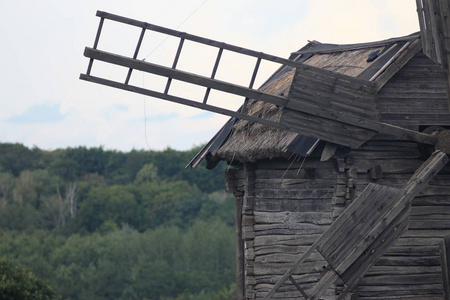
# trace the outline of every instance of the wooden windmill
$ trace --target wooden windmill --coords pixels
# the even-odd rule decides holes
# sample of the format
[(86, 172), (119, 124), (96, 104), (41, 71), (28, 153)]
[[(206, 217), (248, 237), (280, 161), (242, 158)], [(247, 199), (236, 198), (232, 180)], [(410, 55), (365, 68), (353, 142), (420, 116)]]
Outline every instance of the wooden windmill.
[[(216, 160), (224, 159), (239, 166), (227, 174), (229, 190), (235, 193), (238, 205), (237, 225), (241, 235), (238, 239), (238, 251), (246, 256), (238, 259), (238, 291), (241, 299), (269, 299), (273, 298), (294, 299), (300, 297), (307, 299), (343, 299), (361, 283), (362, 279), (381, 258), (392, 249), (409, 227), (411, 210), (415, 221), (414, 198), (422, 192), (438, 173), (445, 177), (450, 149), (450, 114), (448, 109), (450, 42), (450, 2), (446, 0), (417, 0), (421, 33), (379, 42), (343, 46), (311, 43), (286, 59), (99, 11), (100, 23), (93, 48), (86, 48), (84, 55), (90, 59), (87, 73), (79, 75), (81, 79), (226, 115), (233, 117), (189, 165), (196, 166), (205, 157), (212, 166)], [(279, 236), (267, 237), (281, 228), (284, 238), (308, 221), (315, 225), (305, 245), (290, 244), (283, 249), (297, 249), (296, 258), (283, 265), (284, 273), (256, 272), (253, 264), (264, 263), (268, 251), (267, 240), (283, 240)], [(140, 28), (141, 32), (133, 57), (126, 57), (97, 49), (104, 21), (113, 21)], [(137, 59), (146, 31), (153, 31), (178, 38), (180, 42), (171, 68)], [(217, 56), (210, 78), (178, 70), (177, 66), (185, 40), (217, 48)], [(246, 87), (215, 79), (222, 55), (226, 50), (255, 58), (256, 62), (250, 84)], [(419, 292), (421, 299), (434, 297), (438, 294), (450, 297), (449, 284), (448, 242), (444, 238), (441, 246), (439, 278), (443, 281), (430, 292)], [(254, 140), (248, 151), (259, 152), (253, 158), (232, 148), (245, 146), (237, 139), (243, 124), (268, 128), (265, 136)], [(129, 84), (134, 69), (167, 78), (166, 89), (161, 92)], [(128, 73), (123, 82), (92, 76), (91, 71), (96, 60), (128, 68)], [(244, 97), (242, 107), (235, 111), (208, 104), (211, 89)], [(205, 87), (205, 96), (198, 101), (171, 95), (170, 88), (174, 80)], [(279, 174), (277, 164), (285, 166), (293, 154), (309, 159), (302, 166), (303, 171), (283, 180), (290, 167), (276, 182), (265, 173)], [(266, 60), (280, 64), (280, 68), (259, 90), (253, 87), (261, 62)], [(346, 60), (361, 61), (357, 72), (333, 63), (338, 57), (340, 63)], [(448, 218), (450, 214), (436, 212), (441, 206), (450, 207), (450, 188), (446, 197), (439, 199), (440, 206), (429, 209)], [(439, 237), (450, 233), (449, 220), (439, 223)], [(317, 261), (326, 262), (322, 270), (301, 271), (312, 267), (307, 263)], [(407, 156), (417, 150), (418, 144), (422, 155), (433, 152), (425, 162), (414, 156)], [(272, 139), (278, 148), (268, 154), (266, 145)], [(337, 297), (325, 293), (333, 286), (340, 287)], [(280, 262), (282, 255), (275, 255), (270, 263)], [(380, 294), (383, 300), (397, 295)], [(434, 97), (421, 97), (425, 90)], [(441, 180), (450, 186), (450, 177)], [(313, 281), (309, 275), (315, 273), (319, 275)], [(233, 155), (233, 159), (226, 155), (227, 148)], [(338, 194), (341, 187), (345, 188), (344, 195)], [(330, 217), (329, 222), (323, 221), (325, 215)], [(396, 168), (388, 164), (396, 160)], [(285, 221), (278, 221), (281, 213)], [(414, 78), (405, 83), (403, 78)], [(255, 252), (263, 253), (259, 259)], [(417, 92), (414, 97), (408, 90)], [(394, 183), (386, 178), (396, 178)], [(433, 112), (424, 117), (427, 110)], [(326, 191), (331, 188), (331, 197)], [(372, 295), (365, 298), (377, 299)]]

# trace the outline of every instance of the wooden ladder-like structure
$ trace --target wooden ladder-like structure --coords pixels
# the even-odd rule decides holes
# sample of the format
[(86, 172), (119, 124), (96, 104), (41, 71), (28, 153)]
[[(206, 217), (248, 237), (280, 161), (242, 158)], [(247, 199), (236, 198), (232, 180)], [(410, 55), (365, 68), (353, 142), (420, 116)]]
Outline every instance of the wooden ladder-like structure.
[[(81, 74), (80, 79), (169, 101), (265, 125), (346, 146), (357, 148), (378, 132), (400, 136), (420, 143), (435, 144), (435, 138), (429, 135), (385, 123), (378, 122), (375, 111), (372, 117), (365, 117), (357, 110), (349, 113), (331, 109), (328, 104), (330, 99), (346, 96), (355, 101), (372, 102), (380, 86), (379, 82), (364, 80), (311, 66), (292, 60), (286, 59), (186, 33), (128, 18), (104, 12), (98, 10), (97, 15), (100, 21), (93, 48), (85, 47), (84, 55), (89, 58), (89, 62), (86, 74)], [(260, 65), (262, 61), (268, 61), (282, 66), (295, 68), (295, 73), (293, 85), (299, 84), (320, 88), (325, 84), (333, 87), (320, 93), (313, 102), (294, 97), (272, 94), (253, 88)], [(97, 49), (105, 19), (141, 28), (141, 32), (132, 57), (127, 57)], [(147, 30), (178, 38), (179, 42), (175, 57), (171, 68), (146, 61), (137, 59), (144, 36)], [(185, 41), (190, 41), (219, 49), (210, 78), (203, 76), (179, 70), (177, 66)], [(256, 60), (249, 86), (243, 86), (215, 79), (216, 73), (225, 50), (241, 54)], [(153, 90), (136, 86), (130, 84), (130, 80), (133, 70), (138, 70), (167, 78), (168, 79), (163, 93)], [(127, 68), (129, 72), (123, 82), (115, 81), (90, 75), (95, 60)], [(207, 88), (202, 101), (196, 101), (171, 95), (170, 90), (172, 79)], [(284, 108), (279, 121), (268, 120), (263, 117), (247, 113), (247, 104), (250, 99), (261, 101)], [(243, 97), (243, 104), (239, 111), (235, 111), (209, 104), (208, 100), (211, 89)], [(319, 123), (318, 127), (312, 127), (315, 122), (311, 122), (310, 126), (304, 126), (292, 121), (291, 114), (315, 118)], [(329, 130), (339, 128), (340, 134), (330, 134)]]
[[(96, 16), (100, 17), (100, 20), (93, 48), (86, 47), (84, 53), (86, 57), (90, 58), (86, 74), (81, 74), (80, 79), (153, 97), (233, 117), (263, 124), (284, 130), (289, 129), (282, 124), (246, 114), (246, 106), (249, 99), (256, 99), (284, 107), (287, 101), (285, 97), (264, 93), (253, 88), (261, 62), (264, 60), (283, 65), (295, 67), (301, 65), (294, 61), (205, 38), (136, 20), (97, 10)], [(97, 49), (105, 19), (141, 28), (141, 32), (132, 58), (122, 56)], [(171, 68), (137, 59), (146, 30), (157, 32), (179, 39), (178, 48)], [(190, 41), (219, 49), (210, 78), (178, 70), (177, 66), (185, 41)], [(248, 87), (233, 84), (215, 79), (216, 74), (224, 51), (229, 51), (245, 55), (256, 59), (254, 70)], [(135, 86), (129, 84), (130, 78), (134, 69), (162, 76), (168, 79), (163, 93), (153, 90)], [(101, 61), (129, 68), (128, 74), (123, 82), (114, 81), (90, 75), (95, 60)], [(173, 79), (204, 87), (206, 91), (202, 102), (170, 95), (170, 87)], [(211, 89), (217, 90), (235, 95), (243, 96), (244, 103), (239, 112), (208, 104), (208, 100)]]

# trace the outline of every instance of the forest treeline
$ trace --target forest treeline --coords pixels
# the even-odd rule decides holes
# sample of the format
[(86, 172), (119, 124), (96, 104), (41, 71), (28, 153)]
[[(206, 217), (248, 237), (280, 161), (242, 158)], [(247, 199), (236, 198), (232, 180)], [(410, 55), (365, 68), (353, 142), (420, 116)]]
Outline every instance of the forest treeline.
[(134, 150), (126, 153), (118, 151), (106, 150), (101, 147), (90, 148), (80, 147), (46, 151), (35, 147), (31, 149), (21, 144), (2, 143), (0, 147), (0, 257), (13, 265), (21, 265), (49, 284), (60, 299), (148, 299), (175, 300), (205, 299), (222, 300), (235, 298), (234, 275), (234, 204), (232, 198), (224, 192), (224, 164), (211, 171), (200, 166), (193, 171), (183, 168), (197, 152), (198, 148), (187, 151), (177, 151), (170, 149), (159, 151)]

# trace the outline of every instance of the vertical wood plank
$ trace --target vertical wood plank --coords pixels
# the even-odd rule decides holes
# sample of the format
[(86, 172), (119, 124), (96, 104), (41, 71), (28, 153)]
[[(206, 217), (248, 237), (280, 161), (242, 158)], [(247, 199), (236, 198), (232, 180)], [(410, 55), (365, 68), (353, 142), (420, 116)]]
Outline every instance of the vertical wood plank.
[[(250, 89), (252, 89), (258, 72), (261, 61), (261, 58), (258, 58), (255, 65), (251, 80), (249, 86)], [(247, 106), (249, 99), (247, 96), (244, 101), (244, 103), (241, 110), (242, 113), (246, 113), (247, 107)]]
[[(105, 19), (103, 18), (104, 17), (100, 18), (99, 24), (96, 35), (93, 47), (93, 49), (97, 49), (97, 48), (99, 41), (102, 29), (104, 22)], [(92, 57), (89, 61), (89, 62), (86, 74), (89, 75), (91, 75), (90, 74), (93, 64), (94, 59)]]
[(424, 9), (423, 4), (423, 0), (416, 0), (418, 17), (420, 26), (422, 43), (424, 46), (424, 50), (425, 54), (429, 55), (427, 47), (424, 45), (427, 45), (429, 40), (428, 33), (425, 20)]
[[(180, 56), (181, 52), (185, 39), (183, 38), (181, 38), (179, 44), (174, 60), (172, 67), (172, 69), (176, 69), (177, 64)], [(170, 76), (167, 81), (167, 82), (164, 93), (165, 94), (167, 95), (172, 81), (172, 79)]]
[(444, 299), (446, 300), (450, 300), (450, 236), (446, 236), (448, 237), (444, 238), (440, 245), (441, 266), (442, 270), (443, 287), (444, 291)]
[[(223, 50), (224, 49), (220, 48), (217, 56), (216, 59), (211, 76), (211, 79), (214, 79), (220, 62), (223, 51)], [(204, 104), (206, 104), (211, 90), (211, 88), (207, 88), (203, 101)]]
[(445, 61), (446, 57), (443, 46), (444, 41), (444, 37), (442, 29), (442, 21), (440, 15), (440, 9), (439, 4), (437, 0), (433, 0), (429, 2), (428, 0), (430, 21), (431, 25), (432, 45), (436, 54), (436, 62), (442, 65), (446, 65)]
[(242, 193), (238, 192), (239, 193), (235, 193), (235, 223), (236, 255), (236, 280), (237, 300), (245, 300), (245, 276), (244, 267), (245, 269), (244, 260), (244, 241), (242, 235), (242, 212), (243, 198)]
[(423, 3), (423, 8), (425, 25), (427, 33), (427, 37), (426, 44), (423, 45), (424, 50), (425, 48), (426, 53), (432, 60), (436, 62), (437, 60), (437, 56), (436, 51), (434, 47), (434, 42), (431, 29), (432, 27), (431, 20), (431, 16), (432, 12), (430, 10), (430, 2), (432, 1), (428, 0), (428, 1), (424, 0)]
[[(139, 52), (140, 48), (141, 47), (144, 36), (146, 30), (144, 27), (141, 31), (141, 33), (137, 43), (133, 57), (133, 59), (136, 59)], [(130, 68), (127, 75), (125, 82), (125, 84), (128, 84), (131, 77), (132, 71), (133, 69)]]

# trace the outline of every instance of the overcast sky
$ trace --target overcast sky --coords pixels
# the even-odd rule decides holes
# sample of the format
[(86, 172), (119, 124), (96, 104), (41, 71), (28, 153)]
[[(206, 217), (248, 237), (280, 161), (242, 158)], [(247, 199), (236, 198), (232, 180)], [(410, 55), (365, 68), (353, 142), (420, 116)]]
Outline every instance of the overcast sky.
[[(49, 150), (82, 145), (90, 147), (95, 146), (126, 151), (133, 149), (163, 149), (167, 147), (184, 150), (208, 141), (227, 119), (226, 117), (79, 80), (79, 74), (86, 71), (88, 59), (83, 56), (84, 46), (92, 47), (99, 20), (94, 14), (100, 10), (183, 31), (279, 56), (286, 57), (306, 44), (308, 40), (317, 40), (324, 43), (349, 43), (366, 42), (410, 34), (419, 30), (414, 0), (191, 0), (81, 0), (73, 1), (51, 0), (0, 0), (1, 67), (0, 112), (0, 142), (16, 142)], [(107, 23), (99, 48), (132, 57), (139, 30)], [(163, 36), (149, 36), (152, 40), (145, 40), (138, 58), (170, 64), (178, 41), (169, 38), (162, 44)], [(180, 61), (180, 69), (208, 74), (212, 71), (216, 50), (191, 48), (187, 45)], [(218, 74), (224, 80), (237, 80), (237, 83), (248, 84), (253, 63), (230, 56), (225, 57)], [(157, 79), (134, 72), (131, 80), (134, 85), (156, 88), (161, 86)], [(204, 93), (179, 84), (174, 86), (174, 93), (194, 99)], [(95, 74), (113, 75), (123, 79), (122, 75), (100, 65), (94, 65)], [(271, 71), (272, 66), (267, 66), (258, 80), (259, 85)], [(214, 93), (213, 103), (226, 98)], [(229, 107), (238, 107), (235, 102)]]

